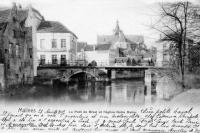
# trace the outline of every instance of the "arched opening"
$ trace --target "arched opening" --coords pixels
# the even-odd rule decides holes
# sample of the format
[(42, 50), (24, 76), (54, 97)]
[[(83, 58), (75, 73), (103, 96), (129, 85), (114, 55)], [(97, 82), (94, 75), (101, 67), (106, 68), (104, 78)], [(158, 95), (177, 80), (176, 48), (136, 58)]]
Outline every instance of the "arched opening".
[(71, 74), (68, 78), (68, 81), (77, 82), (82, 82), (90, 80), (95, 81), (96, 79), (95, 75), (91, 74), (91, 73), (84, 71), (80, 71), (82, 72), (77, 72), (72, 75)]

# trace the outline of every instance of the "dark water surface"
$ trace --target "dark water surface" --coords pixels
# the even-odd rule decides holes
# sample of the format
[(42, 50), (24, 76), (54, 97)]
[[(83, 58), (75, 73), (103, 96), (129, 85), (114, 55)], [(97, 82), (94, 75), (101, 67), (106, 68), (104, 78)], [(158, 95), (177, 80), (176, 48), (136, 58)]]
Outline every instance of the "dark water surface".
[(111, 104), (138, 104), (142, 105), (145, 104), (145, 99), (144, 82), (143, 80), (135, 79), (131, 79), (127, 80), (117, 80), (110, 82), (86, 82), (72, 83), (66, 86), (62, 85), (54, 87), (49, 85), (37, 85), (20, 88), (11, 91), (6, 94), (8, 95), (1, 96), (1, 99), (3, 99), (6, 101), (15, 101), (24, 102), (28, 101), (41, 102), (45, 102), (46, 104), (55, 103), (87, 103), (96, 104), (100, 103)]

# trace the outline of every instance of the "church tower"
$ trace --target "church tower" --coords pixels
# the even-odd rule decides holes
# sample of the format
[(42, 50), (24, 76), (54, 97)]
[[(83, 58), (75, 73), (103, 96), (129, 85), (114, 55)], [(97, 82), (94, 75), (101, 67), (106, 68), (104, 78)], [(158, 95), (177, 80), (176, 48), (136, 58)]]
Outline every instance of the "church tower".
[(119, 25), (119, 21), (117, 20), (116, 22), (116, 26), (114, 30), (113, 29), (114, 35), (114, 36), (118, 36), (119, 37), (121, 31)]
[(119, 26), (119, 22), (117, 19), (116, 24), (116, 26), (114, 30), (113, 29), (114, 34), (113, 32), (114, 39), (115, 47), (121, 48), (125, 48), (126, 49), (127, 48), (127, 44), (125, 35), (124, 35), (122, 30), (121, 30)]

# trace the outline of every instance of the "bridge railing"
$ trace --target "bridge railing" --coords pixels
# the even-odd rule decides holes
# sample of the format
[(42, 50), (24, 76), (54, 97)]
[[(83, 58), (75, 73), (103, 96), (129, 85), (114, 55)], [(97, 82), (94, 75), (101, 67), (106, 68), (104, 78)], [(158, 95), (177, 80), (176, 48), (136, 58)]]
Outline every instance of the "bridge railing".
[[(87, 63), (89, 62), (86, 60), (72, 60), (74, 61), (68, 60), (55, 60), (55, 59), (51, 61), (40, 60), (38, 61), (39, 67), (47, 67), (51, 66), (49, 67), (56, 66), (54, 67), (65, 66), (83, 66), (83, 67), (87, 66), (91, 66), (91, 63)], [(144, 63), (135, 64), (119, 63), (114, 63), (111, 65), (108, 64), (104, 62), (97, 62), (97, 66), (101, 67), (112, 66), (154, 66), (154, 64)]]
[(58, 60), (51, 61), (47, 60), (49, 61), (41, 60), (37, 61), (39, 62), (39, 66), (88, 66), (88, 62), (85, 60), (72, 60), (74, 61), (68, 60), (62, 60), (58, 61)]

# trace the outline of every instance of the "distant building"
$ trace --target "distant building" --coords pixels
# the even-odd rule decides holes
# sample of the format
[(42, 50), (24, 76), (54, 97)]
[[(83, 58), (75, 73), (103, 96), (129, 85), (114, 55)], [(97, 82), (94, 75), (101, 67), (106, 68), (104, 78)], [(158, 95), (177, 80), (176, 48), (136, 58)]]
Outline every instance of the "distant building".
[(103, 44), (101, 45), (87, 45), (83, 50), (82, 48), (82, 53), (84, 50), (84, 54), (85, 58), (88, 62), (92, 62), (93, 60), (96, 61), (98, 66), (107, 66), (113, 63), (114, 63), (115, 56), (116, 57), (120, 56), (119, 55), (118, 49), (113, 49), (111, 44)]
[(31, 84), (33, 81), (33, 75), (34, 77), (33, 68), (33, 53), (32, 36), (32, 32), (31, 28), (25, 27), (25, 21), (27, 17), (25, 14), (28, 12), (22, 10), (15, 5), (14, 3), (12, 9), (9, 9), (0, 11), (0, 65), (1, 69), (0, 82), (0, 88), (3, 87), (3, 88), (13, 86), (11, 85), (27, 84)]
[(139, 35), (125, 35), (122, 30), (121, 30), (119, 26), (119, 22), (117, 20), (116, 25), (116, 26), (114, 30), (113, 29), (113, 34), (111, 35), (98, 35), (97, 38), (97, 43), (98, 45), (105, 44), (110, 44), (114, 45), (112, 47), (116, 48), (120, 48), (128, 50), (134, 51), (138, 49), (145, 49), (146, 47), (144, 43), (144, 37)]
[(66, 61), (71, 61), (69, 62), (76, 60), (76, 58), (77, 36), (63, 25), (59, 22), (55, 21), (42, 21), (38, 27), (37, 30), (37, 58), (39, 62), (36, 64), (46, 64), (50, 63), (51, 64), (55, 64), (66, 63)]
[(97, 44), (95, 45), (88, 45), (78, 49), (78, 54), (82, 54), (90, 63), (93, 60), (97, 61), (97, 65), (113, 65), (116, 63), (116, 59), (117, 59), (121, 60), (122, 58), (120, 57), (127, 57), (126, 61), (129, 58), (137, 60), (141, 59), (142, 55), (146, 52), (146, 46), (144, 43), (144, 38), (143, 36), (135, 35), (124, 35), (123, 31), (120, 29), (118, 21), (117, 20), (116, 26), (113, 32), (113, 35), (98, 35), (97, 38)]

